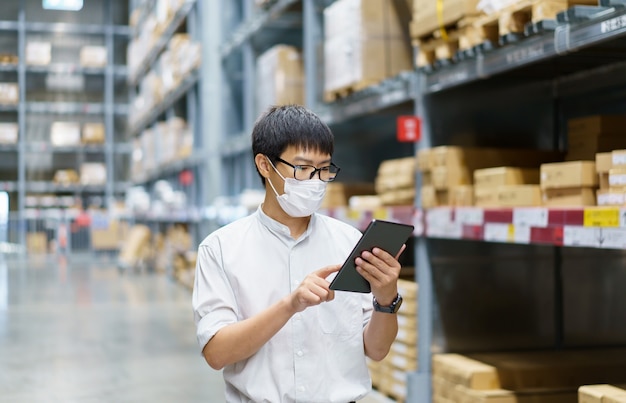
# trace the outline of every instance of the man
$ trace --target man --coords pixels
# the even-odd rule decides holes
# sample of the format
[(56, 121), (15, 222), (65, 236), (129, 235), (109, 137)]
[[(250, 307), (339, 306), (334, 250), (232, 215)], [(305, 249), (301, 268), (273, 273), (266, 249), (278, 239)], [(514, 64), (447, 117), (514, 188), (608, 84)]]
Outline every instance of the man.
[(356, 259), (357, 269), (370, 283), (373, 295), (333, 291), (329, 289), (329, 276), (334, 275), (361, 236), (359, 231), (340, 221), (316, 213), (323, 199), (327, 182), (334, 180), (340, 169), (332, 163), (334, 140), (331, 131), (315, 114), (300, 106), (273, 107), (256, 122), (251, 136), (255, 164), (266, 190), (264, 202), (255, 213), (219, 229), (207, 237), (199, 246), (193, 301), (198, 340), (204, 357), (213, 369), (224, 369), (227, 402), (348, 402), (363, 398), (372, 387), (364, 356), (380, 361), (386, 356), (397, 332), (396, 310), (401, 302), (397, 289), (397, 281), (401, 267), (396, 258), (377, 248)]

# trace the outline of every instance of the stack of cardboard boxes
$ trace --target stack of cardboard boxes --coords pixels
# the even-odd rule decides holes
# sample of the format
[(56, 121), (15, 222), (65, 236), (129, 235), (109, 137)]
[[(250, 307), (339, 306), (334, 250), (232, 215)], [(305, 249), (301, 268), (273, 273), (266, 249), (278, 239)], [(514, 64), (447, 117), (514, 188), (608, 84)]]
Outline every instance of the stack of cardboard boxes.
[(383, 161), (379, 166), (375, 180), (375, 190), (383, 205), (413, 205), (416, 192), (415, 183), (416, 161), (415, 157), (408, 157), (404, 158), (388, 160)]
[(18, 140), (18, 133), (19, 129), (17, 123), (2, 122), (0, 125), (0, 144), (5, 144), (7, 145), (16, 144)]
[(563, 207), (592, 206), (596, 204), (596, 198), (595, 191), (598, 185), (598, 176), (594, 161), (571, 161), (567, 162), (545, 164), (541, 165), (541, 186), (543, 193), (543, 205), (550, 207)]
[(268, 50), (258, 57), (257, 62), (257, 112), (260, 113), (264, 111), (269, 107), (273, 105), (304, 104), (304, 69), (301, 53), (296, 47), (285, 45), (276, 45)]
[(626, 385), (616, 385), (618, 386), (603, 384), (598, 385), (589, 385), (581, 386), (578, 391), (578, 403), (626, 403)]
[(596, 169), (598, 173), (599, 187), (597, 194), (597, 204), (600, 206), (621, 206), (626, 205), (626, 150), (615, 150), (608, 153), (598, 153), (596, 156)]
[(332, 208), (345, 207), (349, 206), (351, 198), (355, 196), (371, 195), (376, 191), (373, 183), (354, 183), (332, 182), (327, 185), (326, 195), (323, 202), (322, 207), (326, 209)]
[(405, 14), (395, 7), (394, 2), (386, 0), (338, 0), (324, 10), (324, 61), (325, 67), (324, 97), (326, 101), (334, 101), (340, 91), (358, 91), (404, 71), (412, 70), (411, 55), (411, 45), (407, 35), (408, 20), (404, 20)]
[(455, 354), (438, 354), (433, 357), (433, 401), (438, 403), (467, 402), (482, 402), (517, 403), (522, 402), (545, 403), (572, 403), (577, 401), (577, 388), (603, 380), (607, 382), (623, 382), (626, 378), (626, 351), (622, 349), (606, 349), (604, 350), (592, 350), (512, 352), (474, 354), (467, 356)]
[(417, 344), (418, 340), (417, 331), (418, 327), (417, 320), (417, 301), (418, 285), (413, 281), (401, 279), (398, 282), (398, 291), (403, 297), (403, 303), (398, 313), (398, 334), (386, 358), (379, 362), (368, 361), (373, 386), (382, 393), (393, 398), (399, 402), (405, 401), (407, 388), (407, 373), (417, 371)]

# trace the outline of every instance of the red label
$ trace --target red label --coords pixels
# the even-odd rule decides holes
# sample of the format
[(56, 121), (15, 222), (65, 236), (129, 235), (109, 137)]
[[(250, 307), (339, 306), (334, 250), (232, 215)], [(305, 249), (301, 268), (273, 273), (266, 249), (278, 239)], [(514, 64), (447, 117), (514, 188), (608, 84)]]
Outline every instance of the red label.
[(397, 137), (398, 141), (403, 142), (418, 142), (421, 138), (421, 121), (419, 117), (413, 116), (397, 116)]
[(190, 170), (185, 170), (179, 173), (179, 180), (180, 184), (184, 186), (188, 186), (192, 184), (194, 179), (193, 172)]

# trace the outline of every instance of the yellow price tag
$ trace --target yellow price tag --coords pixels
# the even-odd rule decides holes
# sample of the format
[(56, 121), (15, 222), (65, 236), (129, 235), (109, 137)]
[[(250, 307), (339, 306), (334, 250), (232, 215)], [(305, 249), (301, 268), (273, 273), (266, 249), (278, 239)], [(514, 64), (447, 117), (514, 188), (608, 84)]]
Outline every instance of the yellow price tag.
[(349, 220), (353, 220), (356, 221), (360, 219), (362, 215), (362, 212), (358, 210), (350, 209), (348, 209), (347, 212), (347, 217)]
[(584, 213), (584, 227), (620, 227), (620, 212), (618, 208), (585, 208)]
[(513, 224), (509, 224), (507, 230), (507, 241), (510, 242), (514, 242), (515, 240), (515, 227)]
[(385, 208), (377, 208), (373, 213), (373, 218), (375, 219), (384, 220), (388, 220), (389, 216), (389, 210)]

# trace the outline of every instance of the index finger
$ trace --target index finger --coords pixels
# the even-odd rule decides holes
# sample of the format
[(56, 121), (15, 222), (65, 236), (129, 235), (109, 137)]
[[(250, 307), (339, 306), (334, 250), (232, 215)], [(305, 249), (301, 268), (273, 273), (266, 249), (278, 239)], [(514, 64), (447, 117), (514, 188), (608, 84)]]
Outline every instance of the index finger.
[(314, 272), (315, 275), (319, 277), (324, 279), (330, 275), (331, 274), (338, 271), (341, 267), (341, 265), (331, 265), (318, 270)]

